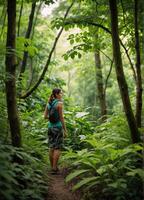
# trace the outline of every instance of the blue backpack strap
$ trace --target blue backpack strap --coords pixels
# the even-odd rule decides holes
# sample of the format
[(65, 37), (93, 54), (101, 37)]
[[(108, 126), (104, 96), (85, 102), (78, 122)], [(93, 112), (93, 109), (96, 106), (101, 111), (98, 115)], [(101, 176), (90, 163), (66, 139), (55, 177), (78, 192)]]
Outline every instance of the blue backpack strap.
[(53, 104), (50, 105), (50, 111), (54, 106), (59, 100), (54, 100), (55, 101), (51, 103)]

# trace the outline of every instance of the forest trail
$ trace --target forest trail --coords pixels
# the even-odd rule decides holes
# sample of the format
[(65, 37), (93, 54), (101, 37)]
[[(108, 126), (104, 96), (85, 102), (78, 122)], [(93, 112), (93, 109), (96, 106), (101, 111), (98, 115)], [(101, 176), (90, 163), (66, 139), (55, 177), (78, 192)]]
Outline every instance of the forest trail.
[(49, 185), (47, 199), (45, 200), (80, 200), (80, 198), (78, 194), (72, 192), (71, 187), (70, 185), (66, 185), (65, 183), (64, 176), (62, 171), (62, 169), (58, 175), (53, 175), (49, 173), (48, 172), (49, 180)]

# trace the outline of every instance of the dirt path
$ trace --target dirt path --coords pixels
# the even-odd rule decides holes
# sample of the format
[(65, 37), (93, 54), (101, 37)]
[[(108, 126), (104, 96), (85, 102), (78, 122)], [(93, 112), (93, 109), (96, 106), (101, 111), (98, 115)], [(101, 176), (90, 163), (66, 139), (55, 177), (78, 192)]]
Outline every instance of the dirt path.
[(78, 193), (72, 193), (71, 188), (71, 186), (66, 185), (64, 180), (64, 176), (62, 171), (62, 169), (58, 175), (53, 175), (49, 173), (48, 174), (50, 183), (49, 181), (49, 184), (48, 195), (46, 200), (80, 200), (80, 198)]

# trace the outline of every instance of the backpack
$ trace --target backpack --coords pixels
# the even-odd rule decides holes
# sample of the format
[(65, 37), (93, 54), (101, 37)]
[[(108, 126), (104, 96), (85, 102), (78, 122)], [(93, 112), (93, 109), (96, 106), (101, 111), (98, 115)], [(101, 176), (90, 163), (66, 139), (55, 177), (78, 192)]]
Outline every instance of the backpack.
[(60, 119), (59, 120), (59, 115), (57, 110), (55, 106), (54, 106), (57, 102), (57, 101), (51, 104), (53, 105), (50, 106), (49, 113), (49, 121), (52, 123), (57, 123)]

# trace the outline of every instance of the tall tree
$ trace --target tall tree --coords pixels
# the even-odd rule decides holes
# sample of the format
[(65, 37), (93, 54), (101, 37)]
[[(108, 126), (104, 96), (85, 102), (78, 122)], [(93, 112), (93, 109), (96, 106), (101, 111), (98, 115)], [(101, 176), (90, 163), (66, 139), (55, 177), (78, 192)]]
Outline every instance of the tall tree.
[[(34, 17), (36, 5), (36, 2), (32, 3), (30, 16), (29, 17), (29, 21), (25, 37), (26, 39), (30, 38), (31, 32), (32, 32), (32, 28)], [(20, 73), (20, 77), (25, 71), (26, 65), (27, 63), (28, 53), (29, 52), (25, 51), (24, 52), (22, 63)], [(27, 43), (24, 45), (27, 46)]]
[(110, 11), (111, 15), (111, 22), (112, 36), (113, 54), (114, 55), (115, 67), (117, 78), (118, 83), (123, 104), (125, 113), (127, 118), (127, 120), (130, 130), (131, 134), (132, 142), (135, 143), (139, 142), (140, 140), (139, 132), (137, 126), (132, 109), (129, 97), (128, 90), (127, 81), (126, 83), (125, 76), (123, 70), (123, 66), (122, 61), (120, 49), (119, 39), (118, 26), (118, 16), (117, 5), (117, 1), (109, 0)]
[[(100, 37), (99, 30), (100, 29), (96, 27), (94, 28), (93, 26), (94, 30), (94, 42), (95, 50), (94, 55), (95, 61), (96, 77), (97, 94), (99, 102), (100, 109), (101, 113), (101, 118), (103, 122), (107, 117), (106, 118), (107, 113), (106, 98), (106, 90), (104, 90), (104, 85), (102, 69), (101, 58), (100, 51), (102, 47)], [(95, 19), (100, 18), (98, 17), (104, 13), (99, 12), (98, 10), (98, 6), (97, 2), (93, 2), (95, 3), (92, 3), (93, 7), (92, 10), (94, 11), (93, 16), (94, 14)]]
[(12, 141), (13, 146), (20, 147), (21, 145), (21, 141), (20, 126), (18, 114), (16, 96), (16, 78), (15, 74), (16, 70), (16, 57), (15, 53), (16, 43), (16, 0), (8, 0), (7, 5), (8, 23), (7, 28), (8, 26), (7, 32), (6, 51), (6, 58), (5, 62), (6, 66), (6, 94), (7, 104), (8, 118), (10, 126), (10, 129)]
[(143, 65), (144, 63), (144, 5), (142, 0), (140, 2), (140, 9), (141, 7), (140, 13), (141, 19), (140, 17), (141, 21), (140, 19), (141, 24), (141, 28), (142, 38), (142, 49), (141, 56), (142, 54), (141, 58), (142, 56), (141, 60)]
[(94, 55), (95, 57), (95, 62), (96, 74), (96, 78), (98, 98), (99, 99), (101, 114), (102, 120), (105, 120), (106, 118), (107, 111), (106, 106), (106, 101), (104, 89), (103, 84), (102, 68), (101, 64), (100, 53), (99, 51), (95, 51)]
[(137, 76), (136, 93), (136, 122), (138, 127), (141, 127), (141, 121), (142, 105), (142, 86), (141, 69), (141, 63), (140, 48), (139, 35), (138, 18), (138, 14), (139, 0), (135, 0), (134, 3), (134, 19), (135, 35), (135, 43), (136, 59), (136, 72)]
[(21, 35), (20, 34), (20, 27), (22, 14), (23, 8), (23, 0), (21, 1), (20, 12), (18, 21), (18, 25), (17, 29), (18, 31), (17, 32), (17, 36)]

